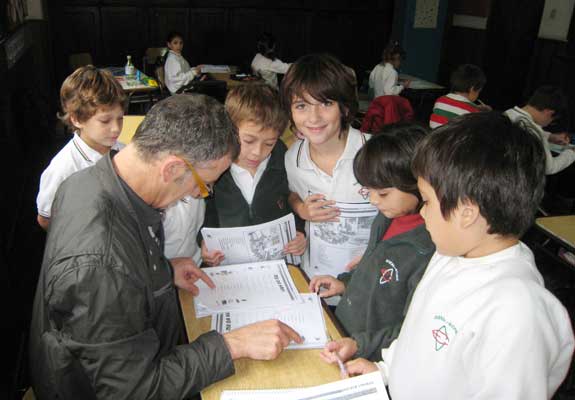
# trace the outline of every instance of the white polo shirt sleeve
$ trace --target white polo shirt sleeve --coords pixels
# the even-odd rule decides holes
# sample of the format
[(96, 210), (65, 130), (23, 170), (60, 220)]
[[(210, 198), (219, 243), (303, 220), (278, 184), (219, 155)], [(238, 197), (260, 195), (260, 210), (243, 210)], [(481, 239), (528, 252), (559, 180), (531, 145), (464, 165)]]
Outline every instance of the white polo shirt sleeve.
[(191, 257), (199, 267), (201, 263), (201, 250), (196, 241), (197, 235), (204, 221), (205, 209), (205, 203), (203, 199), (197, 199), (189, 196), (166, 209), (163, 223), (165, 239), (164, 250), (164, 255), (169, 259), (179, 257)]
[[(37, 197), (37, 206), (38, 214), (45, 218), (50, 218), (52, 205), (57, 190), (63, 181), (76, 172), (93, 165), (96, 162), (101, 159), (102, 155), (85, 143), (79, 135), (75, 133), (73, 137), (57, 154), (51, 161), (49, 165), (41, 175), (39, 191)], [(114, 150), (120, 150), (126, 146), (118, 142), (111, 148)]]

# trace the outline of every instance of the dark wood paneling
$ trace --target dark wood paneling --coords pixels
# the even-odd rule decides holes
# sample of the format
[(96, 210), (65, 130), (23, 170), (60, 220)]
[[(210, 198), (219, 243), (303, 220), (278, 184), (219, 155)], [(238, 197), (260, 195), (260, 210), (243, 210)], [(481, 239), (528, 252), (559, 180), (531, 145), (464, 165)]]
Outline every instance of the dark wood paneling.
[(131, 55), (133, 60), (136, 65), (142, 59), (145, 48), (150, 46), (142, 46), (143, 43), (149, 44), (147, 24), (148, 19), (144, 9), (137, 7), (101, 7), (102, 27), (102, 55), (100, 59), (102, 64), (107, 65), (124, 65), (126, 61), (126, 56)]
[[(190, 34), (189, 28), (190, 22), (189, 8), (175, 7), (172, 8), (151, 8), (149, 16), (150, 26), (149, 47), (165, 47), (167, 35), (173, 31), (177, 31), (183, 34), (186, 39)], [(187, 55), (187, 49), (185, 46), (184, 51), (184, 55)]]
[(237, 40), (228, 34), (229, 17), (228, 16), (229, 11), (225, 9), (207, 9), (192, 9), (190, 13), (190, 35), (188, 36), (187, 45), (190, 54), (188, 60), (192, 65), (196, 65), (200, 63), (209, 64), (219, 64), (224, 63), (235, 64), (232, 50)]
[[(132, 55), (137, 66), (146, 48), (164, 46), (167, 33), (173, 30), (181, 31), (185, 37), (184, 55), (193, 66), (202, 63), (216, 64), (223, 63), (248, 67), (254, 55), (257, 37), (263, 32), (270, 32), (276, 36), (278, 45), (278, 55), (283, 61), (291, 62), (303, 55), (312, 52), (330, 52), (339, 57), (343, 62), (359, 71), (372, 67), (379, 61), (382, 49), (389, 38), (393, 12), (393, 0), (368, 0), (360, 2), (349, 0), (280, 0), (272, 2), (261, 0), (109, 0), (91, 1), (53, 0), (48, 3), (50, 16), (56, 37), (66, 38), (72, 34), (73, 39), (60, 41), (56, 40), (54, 44), (59, 60), (67, 60), (70, 53), (90, 51), (96, 65), (123, 65), (127, 54)], [(64, 61), (56, 61), (60, 79), (70, 72), (62, 67)]]

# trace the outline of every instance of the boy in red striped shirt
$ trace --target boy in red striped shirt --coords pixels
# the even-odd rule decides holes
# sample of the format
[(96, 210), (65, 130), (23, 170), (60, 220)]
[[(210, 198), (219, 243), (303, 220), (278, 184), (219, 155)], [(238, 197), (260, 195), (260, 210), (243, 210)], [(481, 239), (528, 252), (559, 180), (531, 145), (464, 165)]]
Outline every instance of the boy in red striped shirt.
[(477, 66), (470, 64), (465, 64), (459, 66), (452, 74), (450, 79), (451, 89), (450, 93), (436, 100), (430, 120), (429, 124), (432, 129), (443, 125), (451, 119), (464, 114), (482, 111), (490, 111), (491, 107), (484, 105), (480, 105), (474, 104), (478, 97), (486, 82), (486, 77), (482, 70)]

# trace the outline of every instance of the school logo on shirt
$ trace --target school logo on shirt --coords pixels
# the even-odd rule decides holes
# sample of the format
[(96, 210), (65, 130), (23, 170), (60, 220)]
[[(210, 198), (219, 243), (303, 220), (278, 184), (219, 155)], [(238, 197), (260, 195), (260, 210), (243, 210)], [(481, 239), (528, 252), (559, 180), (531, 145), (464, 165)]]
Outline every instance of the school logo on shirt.
[(458, 331), (454, 324), (449, 321), (442, 315), (435, 315), (433, 319), (439, 321), (438, 328), (436, 329), (432, 329), (431, 333), (435, 343), (435, 350), (439, 351), (445, 347), (447, 347), (452, 339), (458, 332)]
[(361, 187), (358, 191), (358, 194), (365, 200), (367, 200), (369, 197), (369, 191), (366, 187), (362, 186)]
[(389, 283), (395, 281), (399, 281), (399, 274), (392, 260), (386, 259), (385, 262), (388, 265), (384, 265), (380, 270), (381, 274), (379, 281), (380, 285), (384, 286)]

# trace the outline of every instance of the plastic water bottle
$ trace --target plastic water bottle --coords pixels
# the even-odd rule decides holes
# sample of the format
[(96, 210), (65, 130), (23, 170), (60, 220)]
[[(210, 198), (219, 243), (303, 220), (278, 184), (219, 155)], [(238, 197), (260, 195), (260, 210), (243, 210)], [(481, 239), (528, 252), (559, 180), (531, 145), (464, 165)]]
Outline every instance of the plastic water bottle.
[(131, 60), (131, 56), (129, 54), (127, 57), (127, 62), (125, 66), (125, 73), (126, 79), (130, 79), (129, 78), (133, 79), (135, 74), (135, 68)]

